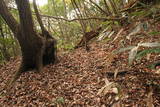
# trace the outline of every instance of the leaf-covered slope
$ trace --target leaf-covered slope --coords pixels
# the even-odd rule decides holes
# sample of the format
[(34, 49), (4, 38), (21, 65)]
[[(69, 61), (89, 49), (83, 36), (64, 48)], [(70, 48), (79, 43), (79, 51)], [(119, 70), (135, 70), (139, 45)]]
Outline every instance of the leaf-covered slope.
[[(58, 64), (46, 66), (43, 71), (39, 73), (31, 72), (26, 73), (21, 76), (17, 81), (13, 89), (6, 95), (4, 94), (6, 90), (2, 90), (4, 87), (8, 79), (10, 79), (12, 75), (18, 68), (20, 62), (19, 58), (12, 61), (0, 68), (0, 85), (1, 89), (0, 102), (0, 106), (4, 106), (9, 107), (14, 106), (18, 107), (27, 106), (47, 107), (51, 106), (74, 107), (99, 107), (103, 105), (108, 107), (112, 100), (114, 100), (114, 93), (109, 93), (103, 96), (96, 95), (99, 91), (105, 84), (106, 77), (110, 82), (114, 82), (120, 85), (124, 96), (126, 96), (121, 99), (121, 103), (126, 107), (132, 106), (132, 107), (136, 105), (140, 107), (145, 107), (147, 103), (147, 99), (149, 91), (149, 87), (152, 87), (153, 91), (153, 103), (156, 107), (160, 106), (160, 94), (158, 90), (160, 89), (159, 85), (160, 83), (160, 75), (155, 74), (150, 72), (150, 73), (145, 72), (145, 70), (137, 68), (127, 69), (126, 62), (127, 64), (127, 55), (125, 61), (122, 56), (114, 56), (112, 59), (110, 51), (113, 49), (109, 49), (103, 44), (91, 44), (91, 51), (87, 52), (82, 48), (66, 53), (59, 53), (59, 58), (60, 62)], [(108, 72), (113, 72), (117, 69), (122, 70), (128, 71), (121, 74), (118, 74), (116, 79), (114, 79), (113, 75), (109, 75)]]

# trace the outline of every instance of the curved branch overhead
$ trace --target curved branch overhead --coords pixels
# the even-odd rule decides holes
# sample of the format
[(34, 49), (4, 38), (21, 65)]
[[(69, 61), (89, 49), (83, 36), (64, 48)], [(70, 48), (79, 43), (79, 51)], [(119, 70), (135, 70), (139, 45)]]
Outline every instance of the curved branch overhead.
[[(58, 20), (63, 20), (69, 22), (77, 21), (82, 20), (96, 20), (109, 21), (117, 21), (122, 19), (120, 18), (114, 18), (100, 17), (91, 17), (81, 18), (67, 19), (62, 17), (52, 16), (51, 15), (39, 14), (41, 17), (52, 18)], [(16, 8), (9, 7), (7, 8), (17, 10)], [(33, 15), (36, 15), (36, 13), (32, 12)]]

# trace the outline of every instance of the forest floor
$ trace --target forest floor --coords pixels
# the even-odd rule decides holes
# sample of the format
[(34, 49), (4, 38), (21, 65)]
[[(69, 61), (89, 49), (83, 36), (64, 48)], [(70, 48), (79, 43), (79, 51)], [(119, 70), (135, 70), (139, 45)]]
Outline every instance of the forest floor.
[[(16, 58), (9, 62), (5, 65), (0, 68), (0, 85), (1, 89), (0, 102), (0, 107), (110, 107), (113, 105), (112, 107), (128, 107), (146, 107), (147, 105), (154, 104), (155, 107), (160, 107), (160, 74), (156, 74), (153, 70), (148, 69), (146, 66), (149, 61), (145, 60), (141, 60), (141, 63), (135, 62), (132, 67), (128, 67), (128, 57), (127, 53), (123, 53), (112, 57), (111, 52), (117, 46), (111, 45), (109, 49), (107, 45), (100, 43), (92, 43), (90, 46), (90, 51), (86, 52), (84, 48), (81, 48), (68, 52), (59, 53), (59, 63), (53, 65), (49, 65), (44, 68), (43, 72), (38, 73), (34, 72), (29, 72), (22, 74), (20, 78), (16, 82), (13, 88), (6, 95), (6, 90), (3, 89), (7, 82), (11, 78), (18, 68), (20, 62), (20, 58)], [(116, 76), (114, 71), (120, 71)]]

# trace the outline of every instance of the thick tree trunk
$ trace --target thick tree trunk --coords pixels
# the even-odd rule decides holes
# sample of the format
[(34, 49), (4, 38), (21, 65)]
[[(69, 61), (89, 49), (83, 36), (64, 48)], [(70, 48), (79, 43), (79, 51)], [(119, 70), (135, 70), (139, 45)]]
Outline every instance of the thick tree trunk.
[[(32, 17), (30, 8), (29, 1), (27, 0), (16, 0), (16, 3), (18, 8), (20, 19), (20, 24), (18, 24), (18, 23), (14, 18), (7, 8), (4, 1), (2, 0), (0, 0), (0, 14), (6, 22), (14, 34), (15, 37), (17, 38), (21, 48), (22, 54), (22, 62), (20, 67), (15, 76), (11, 81), (9, 85), (11, 85), (18, 79), (22, 72), (25, 72), (30, 70), (35, 69), (38, 71), (41, 71), (42, 69), (43, 64), (45, 65), (47, 64), (54, 63), (55, 59), (55, 50), (54, 46), (55, 44), (53, 41), (51, 42), (45, 38), (39, 35), (37, 35), (36, 31), (35, 31)], [(48, 43), (45, 42), (49, 42), (49, 46)]]
[(21, 72), (24, 72), (29, 70), (32, 69), (36, 68), (37, 71), (41, 71), (42, 67), (42, 59), (44, 48), (44, 42), (45, 42), (43, 38), (36, 34), (35, 29), (34, 31), (34, 26), (33, 21), (29, 4), (28, 0), (16, 0), (17, 5), (19, 13), (20, 19), (20, 26), (21, 30), (20, 32), (21, 38), (18, 40), (20, 43), (21, 48), (22, 52), (22, 66)]

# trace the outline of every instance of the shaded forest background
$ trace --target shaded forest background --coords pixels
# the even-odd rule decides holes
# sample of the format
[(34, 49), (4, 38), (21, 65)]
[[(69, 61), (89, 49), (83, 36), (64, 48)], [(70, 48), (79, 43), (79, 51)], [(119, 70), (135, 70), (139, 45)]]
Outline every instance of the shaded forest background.
[[(122, 0), (107, 0), (109, 1), (103, 0), (98, 1), (88, 0), (61, 0), (63, 1), (57, 0), (48, 0), (48, 4), (47, 4), (43, 6), (39, 7), (40, 14), (44, 24), (48, 31), (56, 38), (58, 42), (57, 46), (59, 50), (68, 50), (73, 49), (84, 34), (86, 32), (94, 31), (95, 30), (99, 27), (103, 27), (103, 31), (106, 30), (114, 31), (114, 33), (118, 33), (118, 32), (121, 27), (125, 27), (130, 24), (130, 26), (132, 22), (134, 24), (139, 21), (146, 20), (149, 18), (154, 19), (155, 23), (159, 20), (159, 9), (158, 0), (151, 1), (143, 0), (131, 0), (127, 2), (128, 1)], [(20, 55), (20, 49), (18, 43), (14, 37), (11, 31), (1, 16), (0, 21), (0, 30), (1, 34), (0, 39), (0, 62), (3, 63), (7, 61), (16, 56)], [(14, 1), (6, 0), (7, 5), (11, 12), (18, 21), (18, 12), (15, 5)], [(35, 16), (34, 10), (32, 10), (32, 14), (34, 19), (35, 27), (40, 33), (40, 27), (37, 22), (37, 20)], [(159, 32), (155, 30), (155, 31), (149, 33), (156, 34)], [(145, 23), (144, 26), (146, 25), (145, 31), (149, 29), (147, 25)], [(105, 39), (107, 42), (110, 38), (106, 36)]]

